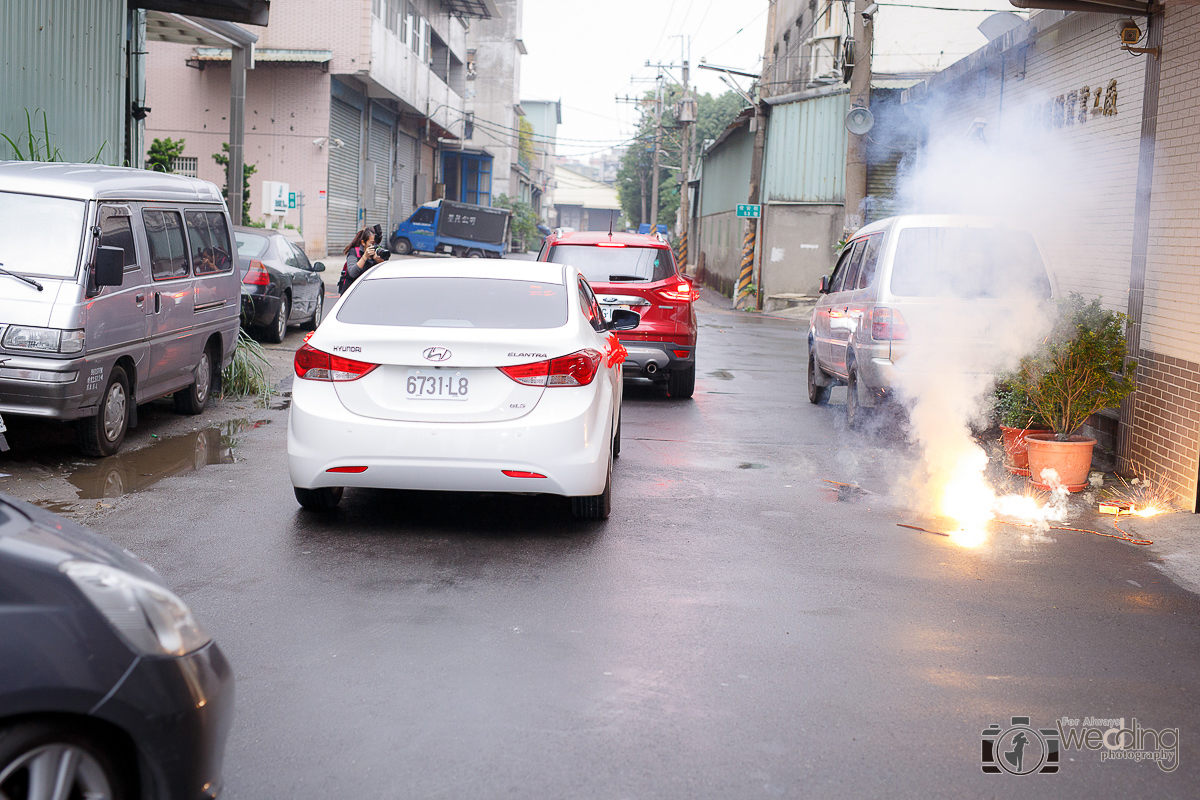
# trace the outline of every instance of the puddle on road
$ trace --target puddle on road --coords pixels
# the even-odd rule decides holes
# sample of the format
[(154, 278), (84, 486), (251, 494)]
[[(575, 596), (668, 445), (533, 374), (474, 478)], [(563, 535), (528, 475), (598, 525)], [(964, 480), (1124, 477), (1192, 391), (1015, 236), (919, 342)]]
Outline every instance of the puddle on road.
[(734, 376), (732, 373), (726, 370), (717, 370), (708, 373), (708, 376), (722, 380), (733, 380)]
[(233, 463), (238, 434), (269, 424), (270, 420), (239, 419), (189, 433), (157, 439), (149, 446), (78, 466), (64, 477), (77, 488), (79, 500), (119, 497), (132, 492), (143, 490), (165, 478), (193, 472), (209, 465)]
[(737, 468), (745, 470), (752, 469), (766, 469), (767, 465), (759, 463), (744, 462), (744, 463), (739, 464)]

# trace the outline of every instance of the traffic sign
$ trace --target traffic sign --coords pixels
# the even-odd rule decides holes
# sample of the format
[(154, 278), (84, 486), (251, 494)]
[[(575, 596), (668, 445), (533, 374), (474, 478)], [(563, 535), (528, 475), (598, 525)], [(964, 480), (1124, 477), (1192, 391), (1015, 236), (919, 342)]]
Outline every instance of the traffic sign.
[(756, 218), (760, 217), (761, 209), (761, 205), (757, 204), (738, 204), (736, 208), (736, 216), (740, 218)]
[(296, 208), (296, 192), (289, 192), (288, 197), (288, 208), (292, 209)]

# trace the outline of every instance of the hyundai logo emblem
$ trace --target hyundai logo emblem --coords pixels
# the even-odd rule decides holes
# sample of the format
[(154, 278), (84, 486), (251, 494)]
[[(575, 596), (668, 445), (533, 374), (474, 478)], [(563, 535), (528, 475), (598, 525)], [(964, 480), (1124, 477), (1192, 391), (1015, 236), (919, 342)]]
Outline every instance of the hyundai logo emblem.
[(443, 347), (430, 347), (423, 351), (424, 358), (430, 361), (439, 362), (445, 361), (451, 358), (451, 351)]

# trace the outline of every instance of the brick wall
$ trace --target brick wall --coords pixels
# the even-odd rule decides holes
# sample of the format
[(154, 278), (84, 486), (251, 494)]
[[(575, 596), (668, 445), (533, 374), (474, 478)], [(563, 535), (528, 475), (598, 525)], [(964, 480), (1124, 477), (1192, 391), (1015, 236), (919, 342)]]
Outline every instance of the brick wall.
[(1155, 479), (1189, 508), (1194, 508), (1197, 486), (1197, 465), (1200, 460), (1200, 363), (1141, 350), (1137, 372), (1138, 389), (1135, 395), (1132, 440), (1133, 469), (1141, 475)]

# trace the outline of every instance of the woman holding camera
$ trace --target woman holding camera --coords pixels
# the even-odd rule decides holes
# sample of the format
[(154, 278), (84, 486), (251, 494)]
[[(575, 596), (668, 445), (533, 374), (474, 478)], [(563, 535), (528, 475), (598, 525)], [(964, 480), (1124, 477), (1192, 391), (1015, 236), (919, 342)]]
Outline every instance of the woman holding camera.
[(367, 269), (384, 260), (376, 255), (376, 234), (374, 228), (364, 228), (357, 233), (350, 245), (345, 248), (344, 253), (346, 257), (344, 268), (338, 284), (339, 294), (344, 293), (351, 283), (364, 273)]

